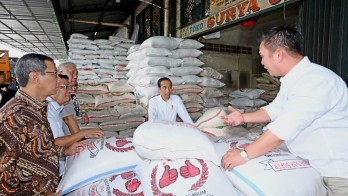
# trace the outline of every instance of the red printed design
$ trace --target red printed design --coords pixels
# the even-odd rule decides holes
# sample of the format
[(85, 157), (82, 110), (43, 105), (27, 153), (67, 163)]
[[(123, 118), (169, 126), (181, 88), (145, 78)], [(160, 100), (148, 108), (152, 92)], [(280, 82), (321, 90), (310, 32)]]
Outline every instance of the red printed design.
[(121, 174), (122, 179), (129, 180), (127, 179), (131, 179), (135, 176), (134, 172), (130, 171), (131, 172), (126, 172)]
[(137, 191), (137, 190), (141, 183), (140, 182), (138, 179), (134, 178), (135, 179), (128, 180), (125, 184), (127, 191), (132, 193)]
[(171, 184), (175, 182), (178, 176), (178, 173), (176, 169), (170, 169), (169, 165), (165, 165), (165, 170), (162, 175), (162, 176), (159, 181), (159, 184), (160, 188), (163, 188), (170, 185)]
[(180, 169), (180, 173), (182, 177), (187, 178), (189, 178), (194, 177), (200, 174), (200, 172), (199, 168), (191, 164), (189, 160), (186, 160), (185, 163), (186, 165), (181, 167)]
[[(200, 163), (202, 167), (201, 172), (200, 169), (192, 164), (191, 164), (189, 160), (186, 160), (184, 166), (180, 167), (180, 173), (182, 177), (186, 179), (194, 177), (201, 175), (197, 181), (193, 185), (192, 183), (190, 191), (193, 190), (198, 190), (204, 185), (208, 178), (209, 171), (207, 165), (203, 160), (197, 159), (199, 163)], [(167, 165), (164, 166), (165, 169), (159, 182), (160, 189), (161, 188), (163, 188), (172, 184), (177, 180), (177, 173), (176, 169), (172, 169)], [(173, 194), (171, 193), (165, 193), (161, 192), (161, 191), (157, 185), (157, 181), (156, 177), (158, 168), (158, 165), (156, 165), (153, 170), (151, 174), (151, 186), (153, 193), (154, 196), (173, 196)]]
[(94, 142), (86, 142), (87, 146), (87, 148), (90, 152), (90, 158), (95, 158), (99, 152), (99, 150), (97, 146), (96, 146)]
[(118, 139), (117, 141), (116, 139), (115, 146), (112, 145), (108, 142), (106, 142), (105, 146), (110, 150), (116, 152), (126, 152), (130, 151), (134, 149), (134, 146), (124, 147), (126, 144), (131, 143), (131, 142), (124, 139)]

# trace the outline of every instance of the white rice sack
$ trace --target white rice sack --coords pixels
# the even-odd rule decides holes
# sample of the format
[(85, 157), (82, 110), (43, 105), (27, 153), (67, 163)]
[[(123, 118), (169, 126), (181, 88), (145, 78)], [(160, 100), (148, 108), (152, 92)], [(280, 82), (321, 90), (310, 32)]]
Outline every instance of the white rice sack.
[(75, 59), (80, 60), (86, 59), (87, 58), (83, 55), (79, 54), (73, 54), (69, 55), (69, 57), (70, 61), (71, 60)]
[(99, 84), (103, 84), (107, 85), (107, 83), (112, 83), (118, 81), (118, 79), (113, 78), (113, 75), (112, 77), (108, 76), (109, 77), (102, 78), (97, 80), (98, 85)]
[[(184, 79), (182, 77), (172, 76), (167, 76), (167, 79), (168, 77), (171, 81), (173, 86), (176, 85), (180, 85), (184, 83)], [(154, 85), (157, 85), (158, 80), (157, 80)], [(158, 79), (160, 79), (159, 77)]]
[(207, 98), (203, 97), (203, 106), (207, 108), (220, 107), (224, 106), (215, 98)]
[(198, 93), (186, 93), (188, 94), (184, 94), (180, 95), (181, 99), (182, 99), (183, 103), (203, 103), (203, 101), (201, 97), (200, 97)]
[(133, 171), (137, 164), (139, 164), (142, 160), (134, 150), (134, 147), (132, 143), (132, 138), (103, 137), (103, 138), (96, 139), (85, 141), (87, 144), (86, 148), (81, 152), (72, 156), (67, 157), (66, 165), (66, 169), (62, 179), (58, 187), (57, 191), (62, 191), (61, 194), (64, 195), (79, 188), (113, 174), (120, 174), (129, 171)]
[(209, 98), (220, 97), (224, 95), (219, 89), (211, 87), (204, 87), (202, 92), (199, 94), (203, 97)]
[(184, 57), (186, 58), (182, 58), (182, 61), (181, 66), (184, 67), (199, 66), (203, 65), (204, 63), (198, 59), (197, 58), (189, 57)]
[(226, 113), (224, 109), (220, 107), (214, 107), (216, 108), (211, 108), (204, 112), (202, 116), (197, 120), (195, 124), (199, 129), (208, 128), (213, 128), (218, 127), (225, 126), (224, 121), (222, 118), (222, 117), (226, 116)]
[(217, 165), (220, 165), (220, 159), (218, 159), (217, 155), (209, 139), (201, 131), (191, 124), (180, 122), (176, 122), (155, 120), (153, 121), (148, 121), (139, 126), (134, 133), (133, 140), (137, 153), (142, 157), (153, 160), (160, 159), (168, 159), (173, 160), (177, 159), (196, 158), (211, 161)]
[(166, 48), (172, 50), (178, 48), (179, 44), (184, 40), (180, 38), (165, 37), (163, 36), (154, 36), (149, 38), (142, 43), (140, 47), (141, 49), (150, 47), (155, 48)]
[(185, 103), (184, 105), (188, 112), (197, 112), (203, 109), (203, 108), (202, 104), (196, 103)]
[(117, 44), (117, 46), (122, 47), (128, 49), (129, 49), (135, 44), (127, 43), (121, 43)]
[(128, 49), (121, 47), (116, 46), (113, 48), (114, 52), (118, 52), (122, 51), (123, 52), (127, 52), (128, 50)]
[(102, 65), (101, 64), (100, 69), (97, 70), (98, 77), (99, 76), (101, 77), (99, 78), (108, 77), (112, 77), (113, 75), (114, 69), (113, 71), (113, 66), (110, 67), (112, 67), (111, 71), (110, 69), (108, 69)]
[(136, 44), (132, 46), (128, 49), (128, 54), (132, 53), (139, 50), (140, 48), (140, 44)]
[(137, 75), (139, 76), (134, 76), (129, 78), (127, 82), (129, 84), (135, 87), (139, 87), (137, 86), (143, 87), (147, 87), (157, 85), (157, 82), (160, 77), (158, 76), (149, 76)]
[(109, 36), (109, 40), (112, 40), (113, 42), (124, 43), (133, 43), (136, 41), (133, 40), (120, 37), (114, 36)]
[(218, 88), (225, 86), (225, 84), (216, 79), (208, 77), (201, 77), (202, 82), (198, 84), (201, 86), (209, 87)]
[(185, 49), (199, 49), (203, 47), (204, 45), (198, 41), (193, 39), (185, 39), (179, 44), (178, 48)]
[(233, 186), (220, 168), (209, 161), (198, 159), (178, 159), (174, 160), (161, 160), (155, 161), (145, 160), (136, 167), (135, 172), (139, 178), (142, 184), (144, 195), (176, 195), (180, 196), (209, 195), (221, 196), (223, 195), (230, 196), (239, 195)]
[(81, 123), (80, 122), (79, 126), (82, 131), (86, 129), (97, 128), (99, 128), (99, 125), (96, 123), (91, 122), (87, 124)]
[(85, 55), (85, 59), (89, 59), (87, 60), (92, 59), (90, 60), (99, 58), (101, 57), (97, 54), (92, 54), (90, 55)]
[(97, 74), (95, 71), (91, 70), (80, 70), (79, 73), (79, 75), (90, 76), (96, 76)]
[(130, 105), (124, 106), (115, 106), (114, 109), (121, 115), (120, 118), (121, 119), (131, 117), (141, 117), (146, 115), (147, 114), (147, 110), (143, 107), (139, 105), (134, 104), (133, 106), (128, 106)]
[(182, 76), (183, 81), (184, 80), (183, 84), (198, 84), (202, 82), (202, 79), (199, 77), (195, 75), (186, 75)]
[(85, 45), (81, 44), (70, 44), (68, 45), (69, 49), (84, 49), (85, 47)]
[(171, 68), (172, 67), (177, 67), (181, 65), (182, 61), (181, 59), (177, 59), (165, 57), (146, 57), (141, 61), (139, 65), (140, 67), (157, 66), (163, 66)]
[(174, 58), (179, 58), (179, 59), (187, 57), (198, 57), (203, 54), (203, 52), (199, 50), (195, 49), (178, 49), (174, 50), (171, 50), (172, 54), (167, 57)]
[(156, 86), (152, 86), (148, 87), (135, 87), (133, 91), (136, 97), (145, 97), (149, 99), (153, 96), (157, 95), (159, 93), (158, 91), (158, 87)]
[(189, 114), (193, 122), (194, 122), (202, 116), (202, 113), (200, 112), (189, 112)]
[(94, 102), (94, 97), (91, 95), (79, 93), (80, 94), (76, 94), (77, 99), (80, 105), (81, 104), (94, 104), (95, 100)]
[[(85, 49), (88, 50), (95, 51), (96, 50), (100, 50), (98, 49), (100, 48), (95, 45), (85, 45)], [(95, 54), (95, 53), (94, 52), (94, 54)]]
[(127, 118), (119, 119), (106, 122), (100, 123), (99, 127), (104, 131), (120, 131), (137, 127), (144, 122), (145, 122), (145, 118), (143, 117), (129, 117)]
[(136, 74), (142, 76), (159, 76), (157, 77), (166, 76), (173, 75), (173, 74), (167, 67), (163, 66), (158, 66), (154, 67), (146, 67), (138, 70)]
[(200, 93), (203, 89), (203, 88), (197, 85), (193, 84), (185, 84), (183, 85), (179, 85), (173, 86), (172, 94), (173, 92), (173, 94), (177, 94), (181, 95), (179, 94), (192, 93)]
[(243, 88), (244, 89), (239, 89), (234, 91), (229, 94), (230, 97), (237, 98), (246, 97), (250, 99), (258, 99), (261, 95), (262, 94), (266, 91), (265, 90), (259, 89)]
[(128, 82), (125, 81), (117, 81), (119, 82), (114, 82), (106, 84), (108, 87), (109, 92), (118, 92), (122, 93), (133, 92), (133, 87), (126, 83)]
[(99, 76), (96, 75), (96, 76), (89, 75), (91, 76), (80, 75), (78, 79), (78, 81), (89, 80), (95, 80), (99, 79)]
[(167, 56), (172, 54), (172, 52), (166, 48), (144, 48), (142, 49), (141, 49), (132, 53), (131, 53), (127, 56), (127, 60), (141, 60), (147, 57), (167, 57)]
[(233, 99), (230, 103), (232, 106), (241, 107), (246, 107), (244, 106), (251, 107), (257, 107), (262, 106), (267, 104), (267, 102), (261, 99), (257, 99), (241, 98), (237, 98)]
[(126, 67), (127, 69), (140, 68), (140, 66), (141, 60), (130, 60), (127, 65)]
[(106, 110), (94, 111), (92, 110), (87, 112), (89, 118), (89, 122), (95, 122), (97, 123), (106, 122), (120, 118), (121, 114), (119, 113), (115, 110)]
[[(303, 195), (326, 195), (326, 191), (322, 184), (319, 173), (313, 168), (309, 164), (307, 160), (304, 160), (289, 153), (281, 150), (275, 150), (267, 154), (251, 160), (244, 164), (236, 167), (230, 171), (224, 171), (236, 188), (244, 195), (265, 195), (276, 196), (280, 195), (284, 196)], [(231, 148), (236, 148), (240, 149), (244, 148), (253, 141), (241, 138), (218, 137), (213, 140), (215, 148), (218, 153), (220, 158)]]
[(95, 95), (93, 94), (100, 94), (107, 93), (108, 91), (107, 87), (104, 85), (85, 85), (81, 84), (83, 85), (79, 85), (77, 92), (78, 93), (91, 94)]
[(125, 195), (139, 195), (137, 196), (143, 195), (141, 182), (140, 181), (133, 171), (128, 171), (130, 172), (125, 172), (121, 174), (115, 174), (92, 183), (87, 185), (72, 192), (67, 195), (68, 196), (105, 196), (120, 195), (118, 196)]
[(115, 95), (111, 94), (103, 94), (95, 96), (95, 107), (107, 107), (114, 106), (121, 103), (135, 102), (135, 97), (133, 94), (129, 93), (126, 93), (120, 96)]
[(114, 46), (107, 44), (98, 44), (98, 47), (103, 50), (113, 50), (114, 48)]
[(77, 33), (73, 33), (70, 37), (70, 39), (76, 39), (74, 38), (84, 39), (88, 39), (88, 36), (86, 36), (82, 34)]
[(222, 79), (223, 77), (223, 75), (214, 69), (210, 67), (204, 67), (202, 72), (198, 75), (205, 77), (210, 77), (216, 79)]
[(195, 75), (201, 72), (202, 70), (202, 68), (198, 67), (173, 67), (175, 68), (170, 68), (170, 72), (174, 73), (172, 74), (176, 76)]

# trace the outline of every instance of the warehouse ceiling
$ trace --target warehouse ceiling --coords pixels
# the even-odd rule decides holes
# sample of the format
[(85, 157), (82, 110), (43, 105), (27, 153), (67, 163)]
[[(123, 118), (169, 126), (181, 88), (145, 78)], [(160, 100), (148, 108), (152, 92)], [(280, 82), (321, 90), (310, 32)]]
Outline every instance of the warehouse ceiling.
[(117, 29), (121, 27), (123, 22), (133, 13), (143, 0), (0, 0), (0, 42), (28, 53), (38, 53), (45, 54), (55, 59), (67, 59), (67, 46), (66, 41), (68, 41), (72, 33), (80, 33), (85, 35), (92, 39), (108, 39), (110, 35), (113, 35)]

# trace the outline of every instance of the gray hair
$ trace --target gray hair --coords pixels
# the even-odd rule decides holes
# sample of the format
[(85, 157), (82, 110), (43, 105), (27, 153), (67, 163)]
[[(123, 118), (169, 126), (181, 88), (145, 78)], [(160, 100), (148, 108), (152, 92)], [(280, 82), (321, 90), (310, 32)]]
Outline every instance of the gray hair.
[(66, 63), (61, 63), (58, 67), (58, 72), (60, 72), (65, 68), (71, 66), (75, 67), (76, 69), (76, 64), (75, 64), (71, 62), (64, 62)]
[(46, 60), (53, 62), (55, 61), (51, 58), (45, 55), (39, 54), (31, 53), (23, 56), (17, 61), (15, 68), (15, 72), (17, 79), (17, 81), (20, 87), (25, 87), (27, 84), (29, 80), (29, 74), (32, 72), (41, 72), (41, 75), (45, 75), (45, 71), (47, 67), (45, 63)]

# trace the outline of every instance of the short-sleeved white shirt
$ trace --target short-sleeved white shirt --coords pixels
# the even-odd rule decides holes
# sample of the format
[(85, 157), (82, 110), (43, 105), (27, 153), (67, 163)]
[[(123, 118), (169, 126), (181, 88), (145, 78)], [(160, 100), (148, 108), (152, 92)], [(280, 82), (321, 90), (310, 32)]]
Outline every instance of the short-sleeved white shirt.
[(290, 151), (294, 154), (309, 160), (311, 165), (319, 171), (322, 176), (348, 178), (348, 97), (347, 86), (340, 77), (330, 70), (324, 67), (310, 62), (308, 58), (304, 57), (288, 74), (281, 78), (281, 86), (278, 94), (274, 101), (267, 106), (263, 107), (271, 118), (271, 122), (266, 127), (278, 137), (285, 141)]
[[(63, 110), (64, 106), (59, 105), (57, 102), (50, 97), (47, 97), (48, 105), (48, 110), (47, 117), (50, 124), (51, 129), (53, 133), (54, 138), (65, 136), (64, 132), (63, 131), (63, 121), (61, 117), (60, 116), (61, 111)], [(65, 157), (61, 157), (59, 160), (59, 167), (60, 175), (61, 177), (64, 173), (65, 169)]]
[(157, 119), (162, 120), (166, 120), (176, 122), (177, 115), (185, 122), (187, 123), (194, 124), (185, 107), (182, 101), (179, 96), (175, 95), (170, 95), (170, 96), (169, 100), (165, 101), (162, 99), (161, 95), (159, 95), (154, 97), (149, 100), (148, 115), (148, 119), (150, 120)]

